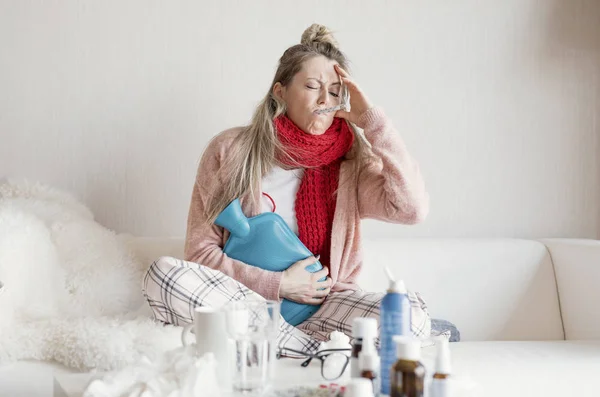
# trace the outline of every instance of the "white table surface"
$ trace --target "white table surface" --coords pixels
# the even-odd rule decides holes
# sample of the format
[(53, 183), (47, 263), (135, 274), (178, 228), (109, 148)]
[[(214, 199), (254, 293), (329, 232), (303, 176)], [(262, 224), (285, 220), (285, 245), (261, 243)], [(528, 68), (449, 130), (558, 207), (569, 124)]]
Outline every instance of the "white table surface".
[[(58, 363), (34, 361), (21, 361), (0, 366), (0, 397), (81, 397), (85, 389), (94, 376), (101, 376), (101, 374), (85, 373), (79, 373)], [(314, 360), (308, 368), (301, 368), (302, 360), (283, 359), (278, 361), (274, 383), (274, 387), (281, 389), (296, 386), (316, 386), (327, 383), (320, 377), (320, 363)], [(335, 382), (343, 386), (348, 380), (343, 378)], [(427, 348), (422, 351), (426, 353)], [(425, 356), (423, 361), (427, 361)]]
[[(312, 386), (317, 387), (322, 384), (329, 384), (329, 382), (322, 380), (320, 373), (320, 362), (314, 360), (307, 368), (301, 367), (301, 363), (305, 360), (295, 359), (288, 359), (284, 358), (277, 361), (275, 368), (275, 373), (273, 381), (273, 387), (278, 390), (298, 386)], [(73, 374), (63, 373), (54, 375), (54, 397), (81, 397), (88, 384), (96, 377), (100, 377), (102, 374)], [(349, 379), (347, 376), (333, 382), (343, 386)]]
[[(461, 396), (503, 397), (510, 395), (514, 397), (545, 396), (561, 396), (596, 397), (600, 395), (600, 341), (540, 341), (536, 342), (463, 342), (451, 345), (453, 373), (453, 378), (462, 378), (475, 386), (471, 393), (460, 393)], [(46, 363), (34, 362), (18, 362), (0, 367), (0, 396), (21, 397), (81, 397), (83, 391), (91, 378), (91, 374), (72, 374), (70, 370)], [(275, 385), (278, 389), (296, 385), (317, 386), (321, 384), (319, 364), (315, 362), (308, 368), (300, 368), (301, 360), (285, 359), (278, 364)], [(423, 362), (429, 370), (433, 361), (434, 347), (422, 349)]]

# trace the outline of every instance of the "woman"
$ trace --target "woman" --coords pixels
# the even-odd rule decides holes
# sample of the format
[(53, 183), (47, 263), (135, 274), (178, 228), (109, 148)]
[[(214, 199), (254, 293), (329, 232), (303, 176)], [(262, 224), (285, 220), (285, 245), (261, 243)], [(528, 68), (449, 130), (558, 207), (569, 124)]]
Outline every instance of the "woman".
[[(355, 281), (361, 269), (360, 218), (372, 218), (394, 223), (413, 224), (423, 221), (428, 211), (428, 198), (418, 166), (408, 153), (403, 142), (382, 110), (374, 106), (347, 72), (349, 63), (326, 27), (314, 24), (303, 33), (301, 43), (288, 48), (281, 58), (271, 88), (257, 109), (249, 126), (224, 131), (213, 139), (202, 157), (193, 191), (189, 214), (185, 250), (186, 262), (164, 257), (153, 264), (146, 278), (145, 293), (157, 317), (163, 321), (176, 324), (191, 321), (193, 307), (201, 304), (218, 305), (230, 300), (247, 298), (253, 291), (270, 300), (286, 299), (312, 305), (322, 305), (316, 314), (298, 326), (303, 333), (285, 323), (281, 332), (309, 349), (317, 345), (314, 339), (323, 340), (335, 329), (350, 334), (353, 317), (378, 317), (382, 294), (361, 291)], [(227, 256), (222, 249), (228, 237), (227, 231), (214, 224), (214, 219), (235, 198), (241, 198), (243, 211), (248, 217), (275, 209), (312, 253), (319, 254), (324, 269), (312, 275), (304, 268), (317, 260), (313, 257), (299, 261), (283, 272), (272, 272), (248, 265)], [(412, 308), (412, 331), (417, 336), (426, 337), (430, 335), (431, 322), (425, 305), (417, 294), (410, 293)], [(338, 105), (342, 83), (349, 88), (351, 109), (321, 114), (316, 111)], [(363, 137), (353, 126), (364, 130)], [(208, 293), (217, 288), (219, 293)]]

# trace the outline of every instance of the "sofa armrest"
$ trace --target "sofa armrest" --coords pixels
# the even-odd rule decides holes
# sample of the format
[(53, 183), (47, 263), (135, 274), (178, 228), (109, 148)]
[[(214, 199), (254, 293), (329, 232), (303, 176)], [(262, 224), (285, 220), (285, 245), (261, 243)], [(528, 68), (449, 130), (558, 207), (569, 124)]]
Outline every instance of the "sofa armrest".
[(550, 253), (554, 266), (563, 323), (565, 331), (565, 340), (579, 340), (600, 339), (600, 311), (596, 306), (600, 300), (600, 240), (570, 239), (544, 239), (540, 241), (545, 244)]

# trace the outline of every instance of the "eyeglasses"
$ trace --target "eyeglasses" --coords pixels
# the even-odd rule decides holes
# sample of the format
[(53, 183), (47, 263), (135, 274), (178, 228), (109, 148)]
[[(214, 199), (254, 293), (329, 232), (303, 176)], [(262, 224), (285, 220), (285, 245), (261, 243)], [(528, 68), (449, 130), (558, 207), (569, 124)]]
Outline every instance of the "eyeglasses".
[(308, 353), (287, 348), (282, 348), (277, 354), (277, 359), (279, 359), (283, 356), (285, 351), (308, 358), (300, 365), (303, 367), (307, 367), (313, 359), (319, 360), (321, 363), (321, 376), (328, 381), (338, 380), (344, 373), (350, 361), (350, 357), (351, 349), (330, 349), (322, 350), (316, 353)]

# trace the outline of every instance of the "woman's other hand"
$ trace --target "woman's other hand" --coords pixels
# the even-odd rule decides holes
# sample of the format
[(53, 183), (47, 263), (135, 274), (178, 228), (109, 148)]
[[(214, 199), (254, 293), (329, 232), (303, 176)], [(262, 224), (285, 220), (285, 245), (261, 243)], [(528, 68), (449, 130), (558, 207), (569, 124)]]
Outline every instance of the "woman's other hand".
[[(300, 303), (314, 305), (318, 305), (323, 302), (330, 292), (332, 281), (328, 275), (330, 271), (326, 268), (314, 273), (307, 272), (306, 267), (315, 263), (318, 259), (312, 256), (297, 262), (284, 271), (281, 280), (279, 295), (283, 298)], [(324, 281), (319, 280), (326, 277)]]

